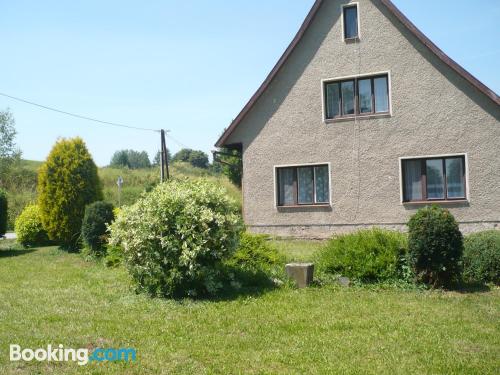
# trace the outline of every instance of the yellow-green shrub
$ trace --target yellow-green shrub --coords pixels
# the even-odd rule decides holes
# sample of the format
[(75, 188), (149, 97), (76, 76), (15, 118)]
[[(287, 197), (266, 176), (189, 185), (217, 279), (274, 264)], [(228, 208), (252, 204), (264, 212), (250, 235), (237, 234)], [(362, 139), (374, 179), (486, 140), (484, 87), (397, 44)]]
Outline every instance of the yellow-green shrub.
[(15, 219), (15, 230), (18, 242), (24, 247), (39, 246), (44, 245), (48, 243), (48, 238), (47, 233), (44, 229), (41, 220), (40, 211), (38, 206), (34, 204), (26, 206), (19, 216)]
[(39, 201), (42, 223), (48, 234), (50, 239), (68, 247), (74, 247), (78, 242), (86, 205), (98, 200), (102, 200), (102, 189), (97, 172), (97, 168), (81, 137), (73, 139), (62, 139), (56, 142), (46, 161), (39, 170), (38, 185)]

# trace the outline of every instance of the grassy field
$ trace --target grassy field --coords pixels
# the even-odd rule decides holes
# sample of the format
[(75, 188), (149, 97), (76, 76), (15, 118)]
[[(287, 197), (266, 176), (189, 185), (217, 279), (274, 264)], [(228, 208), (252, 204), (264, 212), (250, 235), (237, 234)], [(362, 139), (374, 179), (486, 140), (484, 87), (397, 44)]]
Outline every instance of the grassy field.
[[(44, 373), (63, 374), (90, 373), (139, 374), (203, 374), (272, 373), (305, 374), (499, 374), (500, 367), (500, 289), (494, 289), (473, 293), (364, 288), (316, 287), (300, 290), (284, 287), (253, 295), (242, 295), (219, 301), (175, 301), (150, 298), (132, 293), (125, 269), (107, 269), (99, 264), (84, 261), (80, 255), (66, 253), (54, 247), (25, 250), (18, 249), (11, 241), (1, 241), (0, 248), (0, 374), (25, 374)], [(12, 342), (27, 348), (46, 347), (48, 343), (70, 347), (136, 348), (138, 357), (136, 362), (91, 364), (81, 367), (72, 362), (9, 362), (8, 349)], [(304, 250), (304, 242), (282, 241), (276, 243), (292, 259), (308, 260), (317, 243)]]
[[(159, 182), (160, 176), (159, 168), (142, 169), (138, 170), (108, 168), (99, 168), (99, 175), (103, 185), (104, 199), (118, 207), (121, 200), (122, 205), (131, 204), (136, 201), (145, 190), (151, 188)], [(22, 160), (20, 164), (17, 168), (13, 176), (14, 181), (10, 181), (9, 188), (7, 189), (9, 204), (9, 229), (13, 230), (15, 219), (26, 205), (31, 202), (35, 202), (37, 198), (36, 188), (37, 182), (37, 172), (42, 162), (26, 160)], [(171, 166), (171, 176), (192, 178), (205, 177), (225, 187), (231, 197), (241, 206), (241, 195), (240, 190), (229, 181), (225, 176), (213, 174), (207, 170), (193, 167), (187, 163), (176, 163)], [(121, 199), (119, 199), (117, 183), (118, 176), (122, 176), (124, 182), (121, 194)]]

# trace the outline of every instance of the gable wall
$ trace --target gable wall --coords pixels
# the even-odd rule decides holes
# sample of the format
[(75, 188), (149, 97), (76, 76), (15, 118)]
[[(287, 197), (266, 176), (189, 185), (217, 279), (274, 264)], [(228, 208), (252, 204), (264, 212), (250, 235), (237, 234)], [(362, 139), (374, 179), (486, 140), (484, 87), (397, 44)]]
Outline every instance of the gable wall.
[[(336, 230), (350, 229), (365, 225), (386, 225), (400, 227), (418, 207), (400, 204), (399, 157), (456, 153), (468, 153), (470, 202), (466, 204), (446, 204), (467, 229), (500, 224), (500, 108), (441, 62), (394, 19), (383, 5), (369, 0), (359, 0), (360, 12), (361, 42), (354, 44), (344, 44), (340, 23), (341, 5), (350, 1), (325, 1), (308, 31), (268, 89), (228, 139), (228, 143), (242, 142), (244, 151), (243, 197), (245, 222), (255, 231), (311, 236), (325, 236)], [(321, 80), (325, 79), (390, 70), (393, 116), (389, 118), (351, 120), (325, 124), (322, 118)], [(316, 163), (331, 162), (331, 180), (332, 208), (276, 209), (275, 204), (274, 165)]]

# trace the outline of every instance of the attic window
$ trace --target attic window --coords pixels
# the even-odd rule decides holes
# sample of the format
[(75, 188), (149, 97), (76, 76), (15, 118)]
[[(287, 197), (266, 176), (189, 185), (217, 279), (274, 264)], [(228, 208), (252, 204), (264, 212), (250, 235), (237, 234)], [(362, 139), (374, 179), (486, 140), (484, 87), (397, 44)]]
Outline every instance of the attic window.
[(324, 81), (325, 117), (326, 120), (333, 120), (339, 118), (351, 118), (355, 116), (390, 115), (389, 84), (388, 74), (383, 74), (368, 76), (364, 75), (340, 80)]
[(343, 9), (343, 17), (344, 39), (346, 40), (359, 39), (358, 11), (358, 7), (357, 3), (352, 5), (344, 6)]

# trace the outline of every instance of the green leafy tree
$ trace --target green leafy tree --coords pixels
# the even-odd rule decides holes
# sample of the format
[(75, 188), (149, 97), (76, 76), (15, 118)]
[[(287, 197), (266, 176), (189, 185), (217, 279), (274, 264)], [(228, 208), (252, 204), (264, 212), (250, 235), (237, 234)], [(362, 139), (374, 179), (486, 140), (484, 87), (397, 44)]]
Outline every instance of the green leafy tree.
[(132, 150), (128, 150), (128, 156), (129, 168), (134, 169), (139, 169), (150, 168), (151, 164), (147, 152), (145, 151), (140, 152)]
[(229, 178), (230, 181), (239, 187), (241, 187), (242, 179), (242, 170), (241, 153), (237, 150), (225, 148), (221, 148), (217, 157), (218, 160), (214, 160), (214, 165), (216, 165), (216, 169)]
[(5, 181), (9, 178), (9, 173), (13, 164), (21, 158), (21, 152), (16, 148), (15, 139), (17, 133), (15, 127), (15, 121), (11, 112), (8, 109), (4, 111), (0, 111), (0, 185), (4, 185)]
[(42, 222), (51, 240), (56, 241), (65, 247), (72, 248), (78, 244), (79, 237), (86, 205), (102, 199), (102, 187), (98, 175), (97, 167), (88, 151), (84, 142), (80, 137), (72, 139), (62, 139), (57, 141), (45, 162), (39, 170), (38, 183), (39, 204)]
[(207, 154), (206, 155), (203, 151), (195, 150), (190, 154), (188, 162), (195, 167), (196, 167), (204, 169), (208, 169), (209, 165), (209, 160)]
[(125, 168), (136, 169), (151, 168), (151, 163), (149, 157), (146, 151), (141, 152), (133, 150), (120, 150), (115, 152), (110, 162), (110, 166), (116, 168)]
[(208, 169), (209, 163), (208, 155), (202, 151), (198, 150), (194, 150), (185, 148), (177, 152), (173, 157), (173, 161), (187, 162), (194, 166), (199, 168)]
[(184, 148), (180, 150), (173, 156), (173, 161), (176, 162), (187, 162), (189, 161), (189, 157), (191, 153), (194, 150), (190, 149)]
[[(161, 163), (161, 153), (162, 152), (158, 151), (155, 156), (153, 160), (153, 161), (152, 165), (157, 166), (159, 166)], [(172, 162), (172, 155), (169, 149), (167, 147), (167, 156), (169, 163)]]
[(114, 153), (110, 162), (110, 167), (119, 168), (120, 168), (124, 167), (129, 168), (129, 164), (127, 150), (119, 150)]

